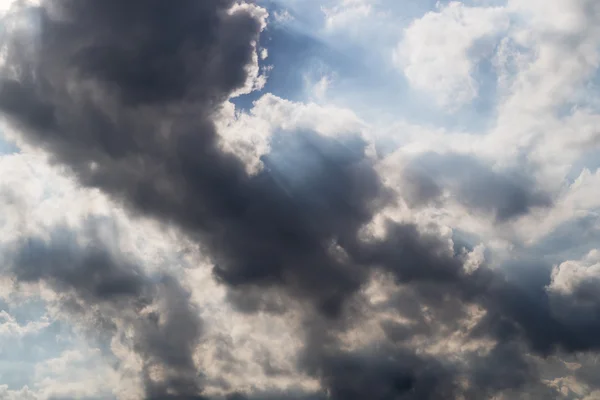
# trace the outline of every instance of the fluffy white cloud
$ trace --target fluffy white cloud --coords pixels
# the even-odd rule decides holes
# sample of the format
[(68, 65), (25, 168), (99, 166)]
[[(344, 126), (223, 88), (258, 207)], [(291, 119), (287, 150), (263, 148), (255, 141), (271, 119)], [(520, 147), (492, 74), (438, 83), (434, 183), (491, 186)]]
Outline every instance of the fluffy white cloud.
[[(581, 260), (575, 261), (566, 261), (555, 267), (553, 271), (551, 284), (548, 286), (548, 290), (552, 292), (564, 295), (573, 295), (577, 297), (582, 294), (588, 300), (592, 300), (589, 296), (595, 296), (596, 300), (600, 299), (600, 295), (597, 290), (600, 289), (600, 251), (596, 250), (592, 250), (588, 255)], [(582, 291), (585, 290), (585, 295)]]
[[(600, 65), (600, 28), (600, 7), (594, 1), (571, 1), (555, 0), (548, 2), (511, 2), (508, 9), (520, 17), (523, 22), (515, 26), (505, 41), (506, 48), (502, 48), (505, 68), (502, 76), (505, 84), (498, 110), (498, 121), (496, 130), (491, 135), (497, 145), (511, 145), (521, 149), (547, 145), (557, 148), (563, 146), (569, 150), (578, 141), (580, 146), (588, 146), (594, 142), (595, 130), (586, 127), (596, 122), (599, 101), (594, 76)], [(540, 153), (534, 153), (533, 157), (540, 163)], [(554, 155), (542, 161), (554, 159)]]
[[(102, 356), (99, 350), (84, 347), (83, 349), (65, 351), (59, 357), (43, 361), (36, 366), (36, 380), (35, 389), (40, 400), (55, 398), (111, 398), (114, 392), (119, 392), (119, 377), (117, 373)], [(132, 396), (121, 396), (122, 399), (136, 399)]]
[(403, 71), (410, 83), (415, 87), (431, 94), (440, 106), (453, 110), (473, 100), (478, 94), (478, 83), (473, 76), (475, 66), (481, 59), (489, 57), (495, 46), (495, 41), (500, 33), (505, 32), (509, 26), (509, 15), (504, 7), (470, 7), (458, 2), (452, 2), (435, 12), (430, 12), (410, 25), (405, 31), (404, 37), (395, 54), (396, 63)]
[(38, 396), (32, 391), (27, 387), (17, 390), (10, 390), (7, 385), (0, 385), (0, 400), (39, 400)]
[(238, 113), (232, 103), (226, 103), (217, 122), (223, 149), (239, 156), (246, 164), (249, 172), (257, 172), (261, 167), (260, 157), (268, 153), (270, 148), (270, 139), (275, 132), (293, 132), (297, 130), (311, 130), (326, 136), (333, 136), (352, 133), (367, 136), (366, 124), (351, 110), (330, 105), (321, 105), (314, 103), (301, 103), (289, 101), (270, 94), (266, 94), (256, 101), (248, 113)]
[[(268, 54), (263, 48), (262, 50), (258, 48), (258, 43), (254, 42), (252, 43), (254, 50), (251, 62), (246, 66), (247, 78), (244, 86), (232, 93), (230, 97), (232, 98), (258, 90), (262, 89), (266, 83), (268, 68), (259, 68), (259, 59), (266, 59)], [(266, 21), (269, 15), (266, 9), (253, 4), (243, 3), (234, 3), (236, 4), (228, 11), (233, 14), (240, 11), (250, 13), (256, 20), (260, 21), (261, 27), (260, 26), (261, 31), (265, 29), (267, 25)]]
[[(600, 99), (597, 92), (600, 40), (600, 9), (596, 1), (554, 1), (510, 2), (501, 6), (469, 6), (455, 1), (415, 21), (407, 30), (399, 50), (404, 51), (403, 68), (414, 66), (414, 72), (439, 100), (461, 103), (461, 99), (472, 99), (478, 84), (474, 79), (473, 70), (478, 55), (484, 54), (493, 66), (496, 76), (481, 78), (494, 81), (497, 90), (493, 99), (495, 109), (486, 128), (460, 132), (443, 126), (434, 127), (420, 126), (406, 122), (396, 123), (397, 128), (387, 133), (399, 148), (381, 164), (382, 172), (393, 186), (402, 187), (398, 179), (408, 159), (430, 152), (465, 154), (478, 158), (495, 170), (520, 170), (532, 177), (532, 185), (550, 194), (554, 206), (530, 213), (501, 227), (469, 212), (455, 208), (449, 203), (416, 211), (417, 215), (427, 215), (426, 219), (478, 234), (488, 242), (533, 246), (560, 226), (581, 218), (593, 218), (598, 209), (595, 159), (599, 150)], [(408, 76), (410, 81), (418, 87), (418, 78)], [(411, 53), (416, 63), (408, 63)], [(444, 78), (436, 83), (435, 76)]]
[(16, 5), (21, 5), (25, 4), (30, 5), (34, 5), (39, 4), (39, 0), (0, 0), (0, 15), (9, 11)]

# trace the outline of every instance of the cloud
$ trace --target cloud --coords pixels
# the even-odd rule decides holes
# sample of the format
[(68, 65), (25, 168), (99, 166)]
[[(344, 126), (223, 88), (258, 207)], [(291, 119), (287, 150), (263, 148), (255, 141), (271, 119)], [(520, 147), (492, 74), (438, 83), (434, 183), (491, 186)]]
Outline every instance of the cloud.
[(460, 2), (453, 1), (436, 12), (430, 12), (410, 25), (405, 31), (404, 36), (395, 56), (398, 67), (402, 69), (410, 83), (416, 88), (429, 92), (439, 105), (452, 111), (474, 100), (478, 96), (479, 85), (473, 76), (477, 63), (491, 55), (500, 34), (509, 29), (509, 15), (503, 7), (469, 7)]
[[(164, 47), (148, 48), (162, 8), (145, 8), (135, 19), (151, 36), (140, 38), (131, 31), (132, 21), (113, 14), (109, 3), (78, 3), (70, 8), (66, 1), (61, 21), (50, 14), (43, 15), (40, 60), (11, 59), (25, 66), (40, 64), (42, 75), (23, 75), (19, 81), (4, 81), (2, 102), (5, 112), (19, 124), (28, 142), (44, 146), (57, 160), (71, 167), (81, 183), (101, 189), (137, 212), (174, 223), (205, 245), (215, 264), (214, 273), (219, 280), (236, 289), (275, 286), (315, 307), (318, 313), (334, 319), (368, 279), (371, 267), (391, 271), (399, 281), (459, 281), (462, 263), (434, 236), (420, 234), (415, 226), (389, 224), (388, 237), (366, 242), (360, 238), (361, 230), (387, 196), (366, 153), (367, 143), (356, 131), (332, 138), (307, 129), (293, 134), (275, 133), (271, 140), (269, 153), (263, 156), (264, 170), (249, 176), (240, 160), (219, 150), (213, 119), (215, 115), (214, 101), (225, 101), (229, 92), (245, 82), (244, 68), (249, 62), (260, 23), (242, 9), (225, 14), (224, 9), (202, 16), (217, 29), (223, 23), (223, 42), (198, 42), (217, 62), (239, 61), (222, 80), (211, 63), (186, 75), (188, 65), (173, 56), (174, 46), (189, 33), (201, 39), (199, 32), (181, 30), (181, 20), (171, 38), (160, 24)], [(110, 329), (116, 322), (104, 319), (111, 315), (135, 331), (134, 352), (143, 359), (147, 398), (166, 396), (172, 391), (182, 396), (202, 392), (189, 353), (200, 328), (178, 286), (148, 283), (141, 270), (101, 248), (90, 247), (82, 251), (68, 232), (57, 232), (49, 243), (33, 237), (14, 253), (16, 279), (25, 282), (45, 281), (57, 291), (73, 295), (67, 303), (76, 310), (99, 306), (105, 316), (98, 322)], [(82, 30), (76, 37), (103, 37), (102, 47), (80, 48), (73, 35), (61, 36), (64, 29)], [(188, 19), (199, 3), (184, 3), (164, 17)], [(240, 41), (243, 32), (249, 35), (235, 58), (226, 39)], [(115, 37), (101, 35), (99, 30), (107, 20), (116, 24)], [(143, 311), (152, 304), (166, 308), (157, 316)], [(147, 81), (140, 82), (140, 71), (132, 75), (131, 64), (148, 73)], [(194, 87), (210, 83), (214, 85), (197, 93)], [(184, 60), (194, 61), (194, 46)], [(226, 32), (227, 23), (235, 23), (233, 32)], [(135, 46), (136, 54), (128, 53), (126, 45)], [(131, 3), (122, 12), (136, 10)], [(186, 111), (190, 106), (196, 111), (192, 116)], [(72, 53), (74, 58), (58, 57)], [(114, 57), (116, 62), (102, 63)]]
[(231, 102), (225, 103), (216, 120), (219, 136), (219, 145), (224, 152), (232, 154), (241, 159), (245, 165), (247, 172), (254, 175), (262, 169), (264, 156), (268, 155), (271, 150), (271, 140), (274, 134), (287, 135), (292, 135), (299, 130), (312, 131), (322, 136), (339, 137), (346, 135), (358, 135), (366, 139), (366, 124), (354, 113), (350, 110), (345, 108), (311, 103), (292, 102), (268, 93), (253, 102), (253, 107), (246, 113), (240, 113)]
[(506, 171), (497, 172), (474, 157), (465, 155), (451, 154), (442, 155), (431, 153), (422, 155), (411, 161), (407, 168), (406, 177), (414, 187), (414, 195), (408, 200), (418, 204), (424, 204), (441, 196), (443, 189), (450, 190), (450, 196), (455, 198), (470, 210), (478, 210), (490, 213), (499, 221), (503, 221), (529, 213), (534, 207), (548, 207), (552, 204), (549, 195), (534, 189), (528, 178), (516, 172)]
[(559, 265), (553, 270), (552, 281), (548, 288), (552, 292), (559, 294), (571, 295), (583, 299), (587, 297), (593, 301), (594, 291), (594, 286), (598, 284), (599, 266), (598, 261), (600, 261), (597, 250), (592, 250), (582, 262), (567, 261)]
[(452, 380), (450, 374), (445, 370), (443, 365), (438, 365), (435, 361), (422, 359), (412, 354), (386, 348), (386, 355), (380, 354), (374, 349), (365, 349), (364, 354), (358, 353), (338, 353), (322, 355), (323, 359), (318, 360), (318, 368), (322, 376), (322, 381), (332, 399), (361, 399), (368, 397), (375, 399), (387, 399), (403, 395), (415, 399), (434, 398), (442, 396), (453, 396)]
[(4, 337), (16, 336), (20, 337), (26, 335), (36, 333), (50, 325), (46, 318), (43, 318), (39, 321), (31, 321), (24, 325), (19, 324), (17, 320), (7, 312), (3, 310), (0, 310), (0, 321), (2, 321), (0, 324), (0, 335)]
[(373, 10), (372, 4), (363, 0), (342, 0), (337, 4), (330, 8), (322, 7), (324, 13), (326, 18), (326, 29), (334, 29), (352, 24), (370, 16)]
[[(188, 301), (188, 296), (178, 283), (168, 276), (153, 278), (149, 277), (137, 266), (104, 247), (98, 236), (97, 226), (91, 220), (86, 231), (76, 237), (72, 231), (56, 229), (47, 240), (37, 237), (24, 238), (15, 244), (10, 253), (12, 276), (20, 283), (40, 283), (50, 286), (56, 294), (55, 301), (64, 314), (81, 321), (90, 337), (103, 341), (114, 336), (122, 329), (129, 330), (131, 351), (141, 358), (147, 398), (164, 398), (169, 395), (198, 395), (201, 390), (201, 382), (191, 355), (202, 331), (201, 319)], [(80, 243), (83, 238), (89, 240), (88, 244)]]
[[(467, 105), (478, 93), (473, 72), (479, 60), (495, 55), (504, 91), (496, 123), (485, 136), (400, 124), (398, 150), (389, 157), (368, 123), (344, 107), (285, 100), (272, 94), (261, 94), (247, 113), (236, 108), (234, 97), (260, 88), (259, 43), (268, 12), (256, 5), (222, 0), (176, 2), (59, 0), (30, 9), (40, 23), (8, 35), (0, 88), (0, 107), (25, 153), (1, 158), (1, 199), (15, 214), (6, 217), (1, 243), (5, 278), (12, 280), (10, 287), (40, 288), (50, 316), (69, 322), (97, 348), (88, 356), (111, 365), (99, 369), (116, 388), (111, 393), (86, 374), (77, 375), (73, 384), (58, 374), (85, 364), (83, 355), (71, 350), (38, 365), (41, 376), (55, 370), (58, 375), (34, 386), (39, 396), (110, 396), (126, 399), (394, 399), (559, 397), (565, 385), (591, 397), (596, 385), (591, 377), (552, 367), (548, 359), (556, 357), (564, 364), (577, 354), (592, 355), (599, 349), (598, 300), (595, 294), (596, 253), (578, 261), (560, 260), (557, 251), (540, 254), (550, 232), (575, 216), (575, 208), (595, 208), (591, 192), (577, 187), (596, 178), (589, 170), (572, 186), (541, 179), (560, 175), (542, 162), (545, 147), (558, 152), (569, 144), (559, 167), (569, 164), (594, 137), (594, 107), (562, 117), (534, 92), (549, 93), (535, 77), (547, 55), (558, 50), (548, 38), (560, 30), (586, 36), (593, 29), (587, 14), (560, 2), (556, 12), (577, 16), (554, 25), (552, 17), (536, 19), (541, 10), (522, 8), (511, 2), (505, 7), (470, 7), (454, 2), (417, 20), (405, 31), (406, 75), (415, 86), (432, 92), (441, 103)], [(589, 55), (564, 70), (591, 73), (594, 53), (586, 40), (576, 42), (574, 54)], [(556, 106), (578, 98), (567, 87), (575, 82), (558, 70)], [(532, 31), (508, 23), (510, 13), (535, 13)], [(7, 332), (27, 329), (6, 312)], [(509, 30), (511, 36), (496, 49), (496, 36)], [(519, 133), (505, 134), (515, 123), (520, 114)], [(33, 166), (47, 156), (53, 168)], [(26, 395), (6, 386), (4, 396)], [(530, 107), (522, 104), (528, 93), (534, 97)], [(556, 132), (577, 131), (564, 140)], [(495, 241), (509, 244), (495, 253)], [(457, 69), (441, 69), (436, 59)], [(37, 170), (45, 182), (33, 182)], [(346, 3), (361, 10), (366, 3)]]
[(62, 399), (73, 398), (92, 399), (102, 397), (111, 397), (113, 388), (119, 384), (117, 373), (103, 360), (99, 349), (85, 349), (79, 350), (67, 350), (55, 358), (43, 361), (36, 365), (36, 376), (41, 377), (35, 387), (38, 399)]
[(22, 389), (18, 390), (12, 390), (8, 389), (7, 385), (0, 385), (0, 399), (5, 400), (37, 400), (37, 399), (33, 392), (26, 387)]

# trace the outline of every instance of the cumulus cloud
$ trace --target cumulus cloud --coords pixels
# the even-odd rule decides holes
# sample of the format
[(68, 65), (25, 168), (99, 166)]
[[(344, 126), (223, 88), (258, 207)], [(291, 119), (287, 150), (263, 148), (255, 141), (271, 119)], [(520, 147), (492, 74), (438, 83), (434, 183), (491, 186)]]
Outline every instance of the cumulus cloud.
[(34, 386), (37, 398), (79, 398), (88, 399), (100, 396), (110, 397), (114, 387), (119, 385), (117, 373), (102, 358), (99, 349), (86, 348), (81, 350), (67, 350), (57, 357), (43, 361), (36, 365), (35, 375), (43, 378)]
[(26, 387), (22, 389), (16, 390), (12, 390), (8, 389), (7, 385), (0, 385), (0, 399), (5, 400), (37, 400), (36, 395), (30, 389)]
[[(562, 167), (581, 155), (581, 148), (594, 142), (595, 112), (587, 96), (586, 110), (559, 115), (554, 106), (577, 102), (583, 92), (571, 90), (595, 69), (593, 4), (555, 1), (546, 11), (538, 1), (524, 7), (513, 1), (502, 7), (468, 6), (456, 1), (424, 15), (407, 28), (397, 58), (411, 84), (432, 93), (442, 107), (467, 106), (479, 93), (474, 71), (482, 58), (496, 64), (502, 97), (494, 126), (483, 135), (420, 129), (397, 132), (397, 149), (384, 152), (372, 125), (344, 107), (287, 100), (273, 94), (254, 94), (264, 83), (258, 54), (268, 12), (255, 4), (225, 0), (140, 1), (49, 0), (10, 15), (26, 22), (3, 37), (4, 61), (0, 75), (0, 109), (24, 153), (0, 158), (0, 199), (14, 214), (2, 219), (2, 275), (11, 291), (37, 290), (47, 304), (48, 318), (69, 322), (92, 345), (88, 352), (69, 350), (41, 362), (36, 370), (42, 381), (22, 389), (0, 385), (0, 396), (33, 398), (206, 399), (405, 399), (560, 398), (564, 392), (592, 397), (599, 384), (578, 369), (591, 371), (590, 360), (578, 360), (587, 368), (569, 369), (575, 355), (594, 356), (600, 346), (597, 287), (597, 253), (566, 259), (539, 251), (549, 231), (573, 217), (575, 208), (596, 208), (589, 192), (578, 187), (597, 178), (588, 171), (574, 184), (548, 182), (557, 172), (544, 162), (543, 149), (569, 149), (559, 161)], [(328, 9), (330, 20), (371, 16), (371, 5), (356, 0)], [(8, 310), (0, 312), (0, 331), (24, 336), (40, 327), (19, 322)], [(110, 389), (86, 373), (74, 374), (65, 371), (86, 368), (92, 361)], [(250, 93), (256, 96), (249, 112), (235, 105)], [(581, 57), (561, 63), (560, 49)], [(120, 234), (136, 229), (137, 241), (121, 239)], [(510, 244), (494, 253), (495, 240)], [(555, 43), (556, 34), (574, 46)], [(37, 169), (43, 178), (34, 180), (30, 169)], [(575, 131), (564, 140), (556, 132)], [(514, 14), (528, 17), (513, 25)], [(394, 127), (411, 130), (411, 125), (400, 123)]]
[(509, 15), (504, 7), (470, 7), (460, 2), (453, 1), (441, 7), (440, 11), (430, 12), (410, 25), (405, 31), (404, 37), (395, 55), (397, 64), (403, 71), (410, 83), (419, 89), (429, 92), (440, 106), (454, 110), (470, 102), (477, 97), (479, 88), (473, 75), (478, 62), (491, 55), (500, 34), (509, 28)]
[[(592, 250), (582, 262), (567, 261), (557, 266), (553, 271), (551, 284), (548, 289), (557, 293), (561, 293), (569, 295), (576, 294), (578, 290), (584, 291), (586, 285), (593, 287), (598, 284), (597, 280), (600, 266), (598, 262), (600, 258), (597, 250)], [(590, 290), (589, 295), (593, 295), (594, 290)], [(582, 296), (586, 295), (582, 291)]]
[(200, 336), (202, 327), (200, 318), (188, 301), (188, 294), (170, 277), (150, 279), (140, 268), (126, 260), (121, 260), (108, 249), (104, 248), (92, 220), (88, 226), (87, 245), (81, 242), (86, 236), (75, 237), (72, 232), (65, 230), (52, 232), (48, 240), (36, 237), (24, 238), (10, 250), (12, 262), (11, 274), (19, 283), (41, 283), (49, 285), (57, 294), (56, 301), (65, 312), (83, 320), (87, 330), (99, 339), (116, 335), (119, 329), (127, 329), (131, 338), (131, 350), (141, 358), (147, 398), (166, 398), (170, 395), (189, 396), (199, 393), (202, 387), (192, 357), (192, 351)]
[(532, 182), (528, 182), (528, 177), (521, 175), (516, 171), (495, 171), (473, 156), (454, 154), (447, 154), (443, 155), (432, 153), (421, 155), (410, 161), (403, 178), (405, 182), (402, 187), (405, 191), (413, 186), (408, 196), (409, 201), (416, 204), (426, 204), (437, 199), (443, 195), (443, 190), (449, 191), (448, 196), (452, 197), (469, 209), (491, 213), (499, 222), (529, 213), (531, 208), (540, 207), (547, 207), (551, 205), (551, 199), (548, 195), (535, 189)]

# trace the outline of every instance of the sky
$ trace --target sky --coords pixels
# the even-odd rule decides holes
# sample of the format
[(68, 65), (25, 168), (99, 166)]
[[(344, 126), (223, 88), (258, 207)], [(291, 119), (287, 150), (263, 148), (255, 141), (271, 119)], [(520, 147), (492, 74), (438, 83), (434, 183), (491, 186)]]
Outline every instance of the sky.
[(600, 3), (595, 0), (177, 0), (0, 0), (0, 400), (425, 400), (600, 399), (600, 23)]

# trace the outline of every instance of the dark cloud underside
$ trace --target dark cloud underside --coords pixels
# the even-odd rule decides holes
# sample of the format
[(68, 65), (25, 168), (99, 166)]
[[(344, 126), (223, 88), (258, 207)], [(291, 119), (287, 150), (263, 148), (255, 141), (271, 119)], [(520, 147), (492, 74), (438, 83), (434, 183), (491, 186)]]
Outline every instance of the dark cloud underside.
[(418, 157), (410, 162), (405, 172), (405, 180), (409, 189), (407, 198), (411, 203), (424, 205), (440, 197), (444, 188), (450, 190), (457, 200), (470, 209), (491, 214), (500, 222), (509, 220), (526, 214), (532, 209), (538, 207), (548, 207), (552, 204), (550, 196), (536, 189), (534, 184), (522, 172), (514, 171), (496, 171), (475, 157), (466, 155), (426, 153)]

